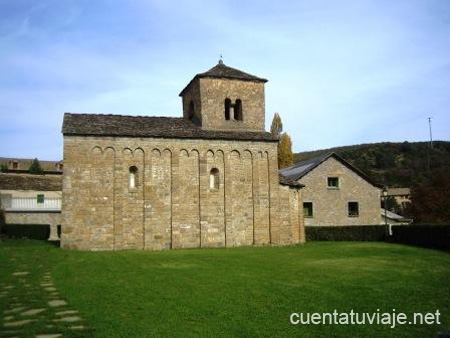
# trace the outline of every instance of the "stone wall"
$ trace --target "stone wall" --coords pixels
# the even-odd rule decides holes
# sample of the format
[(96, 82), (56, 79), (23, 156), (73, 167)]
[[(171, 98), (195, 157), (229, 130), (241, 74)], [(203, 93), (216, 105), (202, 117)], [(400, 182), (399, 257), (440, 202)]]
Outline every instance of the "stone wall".
[[(158, 250), (175, 248), (224, 247), (247, 245), (292, 244), (304, 241), (303, 219), (300, 212), (302, 203), (301, 194), (298, 190), (278, 185), (277, 145), (271, 142), (129, 138), (66, 136), (64, 142), (63, 217), (61, 247), (70, 249), (97, 250), (143, 249)], [(137, 168), (135, 188), (129, 188), (130, 169), (133, 165)], [(212, 168), (218, 171), (218, 186), (210, 187), (210, 177)]]
[[(313, 202), (313, 217), (305, 217), (305, 225), (318, 226), (341, 225), (379, 225), (381, 220), (380, 211), (380, 189), (374, 186), (350, 169), (332, 157), (328, 159), (299, 180), (306, 187), (302, 189), (303, 197), (303, 202)], [(348, 202), (358, 202), (359, 206), (359, 216), (348, 216)], [(327, 177), (339, 177), (339, 188), (328, 188), (327, 183)]]
[[(198, 79), (194, 79), (196, 80), (192, 81), (182, 97), (183, 114), (183, 118), (193, 120), (197, 124), (202, 125), (202, 117), (201, 113), (202, 109), (202, 104), (200, 90), (200, 83)], [(191, 112), (190, 103), (192, 102), (194, 106), (193, 116), (190, 116)]]
[[(199, 121), (203, 129), (222, 130), (237, 130), (264, 131), (265, 125), (265, 108), (264, 83), (260, 82), (245, 81), (228, 79), (203, 78), (193, 80), (183, 96), (183, 114), (184, 118), (188, 118), (190, 109), (189, 106), (191, 100), (194, 104), (194, 111), (195, 119)], [(243, 121), (238, 121), (233, 119), (233, 112), (231, 109), (230, 120), (225, 120), (225, 101), (226, 97), (230, 99), (233, 104), (239, 98), (242, 102), (242, 109)]]

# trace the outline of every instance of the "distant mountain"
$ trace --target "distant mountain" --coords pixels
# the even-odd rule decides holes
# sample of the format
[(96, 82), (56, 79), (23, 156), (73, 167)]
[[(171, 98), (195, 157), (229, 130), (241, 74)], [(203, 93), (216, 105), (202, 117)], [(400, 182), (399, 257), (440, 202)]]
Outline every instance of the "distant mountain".
[(450, 142), (446, 141), (434, 141), (432, 150), (428, 142), (405, 142), (401, 143), (393, 143), (387, 142), (383, 143), (365, 144), (340, 147), (299, 153), (294, 154), (294, 162), (302, 161), (331, 152), (335, 152), (355, 166), (367, 174), (379, 183), (392, 187), (414, 187), (431, 176), (437, 171), (448, 170), (450, 176)]

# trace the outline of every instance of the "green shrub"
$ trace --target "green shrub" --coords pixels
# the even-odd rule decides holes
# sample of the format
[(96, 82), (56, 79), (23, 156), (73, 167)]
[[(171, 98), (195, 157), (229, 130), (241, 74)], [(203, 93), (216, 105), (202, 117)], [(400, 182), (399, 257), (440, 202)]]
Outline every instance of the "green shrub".
[(45, 240), (49, 239), (50, 229), (49, 225), (37, 224), (8, 224), (4, 226), (3, 233), (7, 236), (11, 238), (25, 238), (41, 240)]
[(5, 214), (3, 209), (1, 205), (1, 202), (0, 205), (0, 234), (1, 234), (6, 223), (5, 218)]
[(386, 227), (379, 225), (368, 225), (364, 226), (305, 226), (306, 237), (306, 241), (384, 241), (386, 237)]
[(413, 225), (409, 226), (392, 226), (392, 230), (393, 234), (391, 239), (393, 242), (414, 245), (435, 247), (450, 248), (450, 225)]

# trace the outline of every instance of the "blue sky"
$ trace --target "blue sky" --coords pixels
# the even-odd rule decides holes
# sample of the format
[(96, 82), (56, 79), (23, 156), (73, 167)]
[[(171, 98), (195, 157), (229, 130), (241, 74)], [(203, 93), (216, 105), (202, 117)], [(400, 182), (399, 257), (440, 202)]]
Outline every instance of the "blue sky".
[(390, 0), (230, 1), (98, 0), (0, 0), (0, 156), (15, 157), (36, 157), (49, 160), (62, 159), (62, 136), (60, 132), (64, 112), (104, 113), (156, 116), (181, 116), (181, 100), (177, 95), (196, 73), (203, 72), (216, 65), (221, 53), (226, 65), (269, 79), (266, 85), (266, 130), (275, 112), (280, 113), (287, 132), (292, 136), (295, 152), (362, 143), (429, 140), (427, 117), (432, 116), (433, 138), (443, 140), (450, 140), (450, 0)]

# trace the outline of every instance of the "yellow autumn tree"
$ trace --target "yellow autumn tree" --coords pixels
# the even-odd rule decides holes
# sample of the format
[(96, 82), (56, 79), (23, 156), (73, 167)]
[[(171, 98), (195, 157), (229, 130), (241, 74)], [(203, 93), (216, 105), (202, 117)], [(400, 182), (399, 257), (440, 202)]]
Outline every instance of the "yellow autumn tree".
[(286, 133), (282, 133), (278, 144), (278, 163), (279, 169), (287, 167), (293, 165), (293, 161), (292, 142), (290, 136), (285, 132)]
[(271, 134), (279, 139), (278, 148), (278, 165), (279, 169), (287, 167), (293, 165), (293, 161), (292, 142), (290, 136), (286, 133), (282, 133), (283, 129), (283, 124), (280, 115), (277, 113), (275, 113), (273, 119), (270, 130)]

